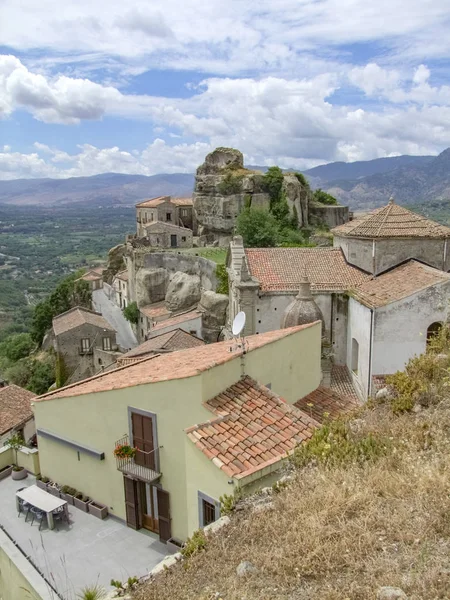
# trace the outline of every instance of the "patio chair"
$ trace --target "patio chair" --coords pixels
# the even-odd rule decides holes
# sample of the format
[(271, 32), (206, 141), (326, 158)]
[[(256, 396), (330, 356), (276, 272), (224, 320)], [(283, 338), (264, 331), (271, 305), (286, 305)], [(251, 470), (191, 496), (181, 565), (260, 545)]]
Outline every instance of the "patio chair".
[(25, 515), (25, 521), (27, 521), (28, 514), (30, 510), (31, 506), (29, 503), (24, 500), (19, 498), (19, 508), (18, 517), (19, 517), (21, 512), (23, 512)]
[(33, 507), (31, 507), (32, 519), (31, 524), (32, 526), (35, 519), (40, 522), (39, 523), (39, 532), (41, 529), (42, 523), (46, 515), (45, 513), (37, 508)]
[(66, 521), (65, 522), (69, 523), (65, 508), (63, 505), (52, 512), (53, 516), (54, 523), (57, 530), (59, 532), (58, 521), (62, 522)]

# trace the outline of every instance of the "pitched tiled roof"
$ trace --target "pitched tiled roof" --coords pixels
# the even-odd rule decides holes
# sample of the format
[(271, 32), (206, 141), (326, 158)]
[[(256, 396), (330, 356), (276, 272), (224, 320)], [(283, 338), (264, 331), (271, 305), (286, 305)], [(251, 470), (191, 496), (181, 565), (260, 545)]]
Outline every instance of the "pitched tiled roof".
[(340, 236), (374, 238), (407, 237), (434, 238), (445, 238), (450, 237), (450, 228), (441, 225), (394, 203), (390, 200), (389, 204), (357, 219), (348, 222), (333, 229), (332, 234)]
[(181, 233), (192, 232), (192, 230), (181, 226), (175, 225), (171, 223), (160, 221), (154, 221), (144, 225), (144, 229), (149, 230), (153, 233), (164, 233), (167, 231), (172, 231)]
[(143, 306), (139, 308), (140, 312), (151, 319), (156, 319), (164, 317), (170, 316), (171, 313), (166, 306), (165, 301), (160, 301), (162, 302), (154, 303), (149, 305)]
[(163, 203), (171, 200), (171, 196), (160, 196), (162, 197), (158, 197), (141, 201), (140, 203), (136, 204), (136, 208), (153, 208), (158, 206)]
[(375, 278), (368, 280), (357, 288), (353, 294), (356, 299), (363, 304), (371, 308), (377, 308), (405, 298), (417, 292), (439, 283), (450, 281), (450, 274), (444, 272), (416, 261), (411, 260)]
[(320, 385), (316, 390), (294, 403), (295, 406), (309, 415), (317, 421), (321, 423), (327, 418), (334, 419), (355, 409), (360, 407), (360, 403), (354, 397), (342, 396), (331, 389)]
[(173, 327), (182, 323), (192, 320), (201, 316), (203, 314), (197, 310), (193, 310), (191, 311), (177, 315), (171, 318), (163, 320), (157, 323), (151, 330), (151, 332), (158, 331), (165, 328), (169, 327)]
[[(230, 340), (171, 353), (158, 355), (144, 359), (135, 364), (102, 374), (40, 396), (36, 401), (43, 401), (52, 399), (126, 388), (161, 381), (165, 381), (196, 376), (202, 372), (235, 359), (237, 354), (230, 351)], [(287, 329), (273, 331), (247, 337), (248, 353), (283, 338), (296, 333), (301, 330), (319, 326), (319, 322)]]
[(102, 275), (94, 271), (89, 271), (82, 276), (77, 280), (92, 281), (96, 281), (102, 279)]
[(123, 281), (127, 281), (129, 280), (129, 276), (128, 271), (129, 270), (125, 269), (121, 271), (116, 273), (115, 278), (119, 279)]
[(100, 314), (82, 307), (75, 307), (59, 315), (53, 319), (53, 330), (55, 335), (59, 335), (83, 324), (90, 324), (111, 331), (115, 331), (105, 318)]
[(348, 264), (340, 248), (329, 248), (272, 248), (256, 249), (250, 248), (245, 250), (250, 274), (260, 282), (262, 291), (277, 291), (298, 290), (301, 280), (305, 273), (311, 283), (311, 291), (345, 291), (353, 288), (366, 280), (371, 276)]
[(318, 427), (319, 423), (263, 386), (247, 376), (204, 404), (206, 407), (216, 414), (218, 418), (189, 428), (185, 431), (189, 438), (216, 466), (224, 471), (227, 475), (242, 478), (279, 461), (294, 450), (295, 446), (311, 438), (314, 430)]
[(33, 416), (31, 402), (37, 395), (16, 385), (12, 384), (0, 389), (0, 435), (4, 434), (12, 429), (21, 425)]
[(359, 403), (359, 399), (352, 382), (352, 377), (347, 366), (333, 364), (331, 370), (331, 380), (330, 389), (341, 397), (349, 399), (356, 403)]
[(141, 360), (145, 355), (157, 353), (161, 351), (171, 352), (201, 346), (205, 344), (203, 340), (191, 334), (180, 329), (176, 329), (152, 338), (119, 357), (118, 364), (130, 364), (131, 359)]
[(193, 201), (192, 197), (188, 197), (184, 198), (172, 198), (171, 202), (178, 206), (193, 206)]

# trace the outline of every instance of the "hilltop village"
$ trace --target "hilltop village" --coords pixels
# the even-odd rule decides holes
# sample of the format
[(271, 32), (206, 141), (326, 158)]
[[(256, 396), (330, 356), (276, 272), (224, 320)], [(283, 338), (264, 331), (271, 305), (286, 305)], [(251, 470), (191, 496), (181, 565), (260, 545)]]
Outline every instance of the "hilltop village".
[[(84, 511), (103, 518), (110, 514), (125, 527), (152, 532), (152, 558), (134, 562), (136, 572), (157, 563), (166, 552), (177, 552), (199, 528), (210, 528), (221, 519), (226, 498), (248, 496), (277, 482), (294, 450), (312, 438), (325, 420), (337, 418), (388, 392), (385, 378), (403, 369), (410, 359), (425, 352), (448, 318), (450, 291), (450, 229), (396, 204), (394, 199), (369, 214), (354, 217), (346, 206), (318, 203), (305, 181), (294, 173), (282, 173), (279, 186), (288, 210), (284, 218), (300, 232), (309, 229), (314, 244), (248, 247), (235, 228), (240, 213), (251, 208), (273, 210), (273, 197), (260, 172), (245, 169), (241, 152), (220, 147), (198, 168), (193, 198), (160, 197), (143, 200), (136, 205), (136, 230), (110, 252), (106, 267), (89, 270), (80, 277), (92, 292), (92, 307), (76, 306), (55, 317), (41, 347), (53, 350), (65, 366), (65, 384), (37, 397), (7, 382), (0, 390), (8, 410), (0, 408), (0, 435), (4, 441), (17, 432), (27, 441), (34, 438), (35, 449), (24, 448), (14, 460), (11, 445), (0, 449), (0, 472), (15, 461), (18, 469), (37, 476), (38, 484)], [(64, 572), (54, 568), (55, 588), (63, 586)], [(227, 252), (224, 269), (213, 260), (214, 253)], [(149, 538), (137, 535), (133, 542), (138, 550)], [(95, 580), (95, 571), (86, 566), (86, 575)], [(242, 330), (232, 329), (237, 317)]]

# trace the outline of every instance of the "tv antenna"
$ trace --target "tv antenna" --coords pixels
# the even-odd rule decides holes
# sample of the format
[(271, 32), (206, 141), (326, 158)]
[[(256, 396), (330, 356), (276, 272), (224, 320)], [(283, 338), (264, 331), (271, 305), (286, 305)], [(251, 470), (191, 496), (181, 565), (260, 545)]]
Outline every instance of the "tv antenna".
[(232, 333), (235, 339), (233, 344), (230, 348), (230, 353), (241, 349), (244, 355), (248, 348), (248, 344), (245, 339), (245, 337), (241, 334), (244, 329), (246, 321), (246, 314), (241, 310), (235, 317), (232, 324)]

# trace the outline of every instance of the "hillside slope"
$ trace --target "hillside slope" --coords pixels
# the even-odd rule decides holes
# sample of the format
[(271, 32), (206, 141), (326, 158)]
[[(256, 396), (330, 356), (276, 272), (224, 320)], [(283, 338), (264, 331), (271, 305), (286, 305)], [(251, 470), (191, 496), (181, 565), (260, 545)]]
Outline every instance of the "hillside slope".
[[(292, 482), (279, 493), (272, 492), (269, 503), (263, 511), (250, 508), (234, 513), (230, 523), (219, 532), (206, 538), (206, 549), (197, 552), (134, 593), (135, 600), (242, 600), (375, 600), (381, 586), (400, 587), (408, 600), (432, 600), (448, 598), (450, 586), (450, 400), (445, 375), (450, 359), (448, 355), (426, 355), (411, 362), (407, 378), (398, 377), (395, 399), (390, 403), (365, 408), (346, 423), (338, 422), (324, 429), (297, 458), (297, 466)], [(244, 577), (237, 576), (236, 568), (243, 561), (250, 561), (257, 570)], [(392, 408), (414, 410), (395, 415)]]

